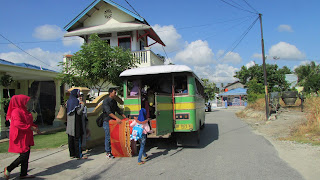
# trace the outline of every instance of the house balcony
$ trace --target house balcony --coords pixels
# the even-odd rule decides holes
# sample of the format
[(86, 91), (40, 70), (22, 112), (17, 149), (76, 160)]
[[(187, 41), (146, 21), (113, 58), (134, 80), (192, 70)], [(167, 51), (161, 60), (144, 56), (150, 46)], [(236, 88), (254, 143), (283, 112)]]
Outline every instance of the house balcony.
[(132, 51), (133, 57), (137, 63), (136, 65), (139, 67), (145, 67), (159, 65), (163, 65), (164, 63), (164, 59), (163, 59), (158, 56), (153, 52), (150, 50), (142, 50), (140, 51)]

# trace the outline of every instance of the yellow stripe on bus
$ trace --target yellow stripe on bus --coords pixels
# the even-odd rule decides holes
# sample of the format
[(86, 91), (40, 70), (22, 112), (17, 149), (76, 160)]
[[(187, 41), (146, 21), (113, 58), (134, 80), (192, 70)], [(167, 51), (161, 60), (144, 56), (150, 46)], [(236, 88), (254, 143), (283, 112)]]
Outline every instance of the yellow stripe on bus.
[[(175, 110), (184, 110), (195, 109), (196, 107), (195, 108), (195, 103), (179, 103), (175, 104)], [(160, 103), (157, 105), (157, 109), (160, 110), (172, 110), (172, 104), (170, 103)], [(139, 111), (141, 108), (141, 106), (137, 104), (138, 105), (125, 105), (124, 110), (125, 111)]]
[(141, 105), (137, 105), (139, 104), (135, 105), (125, 105), (124, 107), (124, 111), (139, 111), (141, 109)]
[[(195, 103), (179, 103), (175, 104), (175, 110), (182, 110), (195, 109)], [(172, 104), (170, 103), (162, 103), (157, 105), (157, 110), (172, 110)]]

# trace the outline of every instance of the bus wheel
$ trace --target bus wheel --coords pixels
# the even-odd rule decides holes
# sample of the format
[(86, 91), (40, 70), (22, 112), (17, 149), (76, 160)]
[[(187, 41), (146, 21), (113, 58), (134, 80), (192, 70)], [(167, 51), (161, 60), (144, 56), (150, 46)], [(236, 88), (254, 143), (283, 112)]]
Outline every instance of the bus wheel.
[(196, 130), (196, 145), (199, 145), (200, 143), (200, 127), (197, 132)]
[(205, 127), (205, 122), (203, 122), (203, 123), (200, 127), (200, 129), (204, 129)]

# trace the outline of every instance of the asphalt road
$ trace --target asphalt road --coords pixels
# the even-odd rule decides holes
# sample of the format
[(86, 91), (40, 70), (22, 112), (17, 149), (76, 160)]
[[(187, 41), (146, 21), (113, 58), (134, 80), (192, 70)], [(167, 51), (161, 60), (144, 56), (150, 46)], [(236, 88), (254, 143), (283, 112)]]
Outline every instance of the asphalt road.
[[(146, 179), (212, 179), (223, 180), (227, 179), (234, 180), (296, 180), (300, 180), (304, 178), (279, 157), (277, 152), (270, 142), (263, 137), (255, 134), (250, 127), (239, 119), (234, 115), (235, 109), (230, 108), (228, 109), (221, 109), (206, 113), (206, 126), (201, 132), (201, 141), (199, 147), (178, 147), (171, 141), (167, 139), (149, 139), (147, 148), (150, 159), (146, 164), (137, 166), (137, 157), (127, 158), (119, 158), (107, 160), (103, 151), (103, 147), (97, 147), (90, 152), (91, 155), (88, 160), (69, 160), (66, 147), (46, 151), (32, 152), (30, 157), (29, 172), (31, 174), (37, 175), (38, 179)], [(10, 162), (14, 159), (8, 158), (4, 160), (0, 160), (0, 169)], [(18, 177), (20, 168), (16, 168), (11, 174)]]

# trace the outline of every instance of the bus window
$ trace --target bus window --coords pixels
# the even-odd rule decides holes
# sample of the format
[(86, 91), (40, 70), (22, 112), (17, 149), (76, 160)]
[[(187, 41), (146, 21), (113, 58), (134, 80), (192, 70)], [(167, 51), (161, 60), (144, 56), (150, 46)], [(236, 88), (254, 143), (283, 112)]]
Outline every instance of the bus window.
[(204, 97), (204, 88), (198, 80), (197, 78), (196, 80), (196, 88), (197, 94), (198, 94)]
[(187, 76), (176, 76), (174, 77), (175, 87), (175, 93), (183, 94), (187, 94), (188, 92)]
[(170, 76), (166, 76), (162, 77), (159, 81), (159, 92), (162, 93), (167, 93), (171, 94), (172, 92), (172, 80)]
[(127, 85), (127, 95), (133, 97), (131, 96), (135, 97), (133, 96), (138, 96), (139, 92), (139, 81), (137, 80), (132, 81), (128, 80)]

